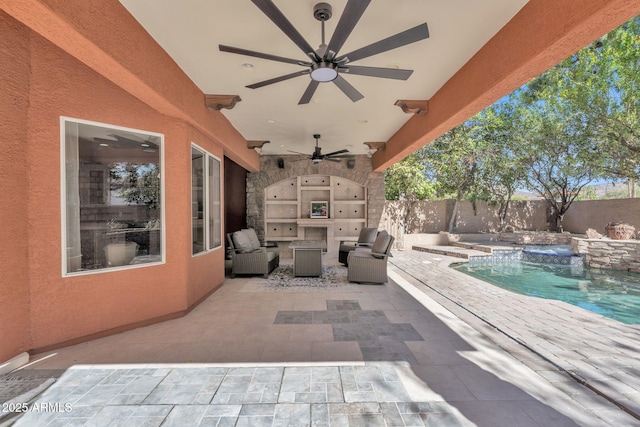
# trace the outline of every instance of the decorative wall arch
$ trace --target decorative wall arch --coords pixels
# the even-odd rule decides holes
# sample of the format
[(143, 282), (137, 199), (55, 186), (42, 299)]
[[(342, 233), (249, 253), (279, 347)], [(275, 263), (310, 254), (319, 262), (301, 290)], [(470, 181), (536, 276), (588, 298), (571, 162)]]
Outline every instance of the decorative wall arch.
[[(265, 190), (269, 187), (279, 182), (300, 176), (311, 175), (323, 175), (343, 178), (361, 185), (367, 189), (367, 227), (378, 227), (384, 206), (384, 173), (372, 171), (371, 159), (364, 155), (358, 155), (355, 159), (355, 166), (351, 169), (347, 168), (345, 162), (323, 162), (314, 164), (302, 156), (295, 155), (275, 156), (261, 156), (261, 171), (254, 173), (249, 173), (247, 177), (247, 226), (255, 229), (260, 239), (264, 239), (265, 233), (264, 227), (266, 206), (264, 206)], [(284, 159), (284, 168), (278, 167), (278, 159)]]

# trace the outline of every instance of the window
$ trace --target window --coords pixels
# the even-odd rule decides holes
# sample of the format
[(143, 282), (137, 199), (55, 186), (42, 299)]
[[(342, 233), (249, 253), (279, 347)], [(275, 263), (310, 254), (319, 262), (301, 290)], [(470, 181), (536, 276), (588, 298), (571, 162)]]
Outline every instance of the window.
[(221, 175), (220, 160), (196, 146), (192, 146), (192, 253), (197, 254), (221, 247), (222, 241), (221, 216)]
[(163, 185), (161, 172), (163, 136), (158, 134), (62, 117), (61, 122), (62, 155), (63, 269), (63, 275), (163, 262), (164, 256), (163, 208), (162, 203)]

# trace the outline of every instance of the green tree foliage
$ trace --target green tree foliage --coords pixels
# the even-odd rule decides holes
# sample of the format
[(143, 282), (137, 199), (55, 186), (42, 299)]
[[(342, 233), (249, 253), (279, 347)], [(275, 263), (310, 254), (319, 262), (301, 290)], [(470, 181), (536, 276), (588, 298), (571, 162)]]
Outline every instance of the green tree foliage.
[(476, 188), (479, 198), (486, 200), (493, 206), (497, 206), (497, 213), (499, 224), (499, 231), (504, 231), (506, 218), (510, 204), (517, 189), (522, 187), (524, 183), (524, 173), (521, 161), (512, 147), (513, 141), (514, 114), (512, 106), (508, 104), (494, 104), (476, 116), (474, 120), (478, 121), (482, 132), (481, 136), (487, 144), (484, 154)]
[(476, 189), (481, 161), (484, 156), (486, 148), (486, 141), (479, 136), (482, 132), (481, 122), (470, 120), (440, 137), (426, 147), (421, 154), (426, 165), (426, 174), (435, 184), (436, 191), (438, 196), (453, 195), (455, 202), (454, 208), (448, 228), (449, 232), (453, 231), (456, 224), (459, 204), (462, 199), (469, 197), (475, 201)]
[(385, 195), (387, 200), (408, 200), (412, 201), (430, 199), (434, 197), (435, 193), (433, 184), (429, 182), (425, 179), (425, 164), (420, 160), (420, 154), (414, 153), (401, 161), (384, 171), (385, 185)]
[(594, 162), (598, 157), (589, 148), (591, 140), (588, 128), (568, 112), (565, 105), (559, 106), (552, 100), (547, 100), (522, 111), (519, 117), (519, 129), (515, 136), (520, 141), (515, 145), (525, 171), (525, 184), (527, 188), (543, 196), (549, 204), (556, 218), (556, 230), (562, 233), (564, 216), (584, 186), (592, 182), (598, 172)]
[(129, 204), (146, 205), (148, 209), (153, 209), (159, 207), (160, 195), (160, 187), (159, 168), (155, 165), (146, 165), (142, 167), (132, 164), (121, 164), (116, 168), (112, 169), (112, 174), (116, 176), (123, 182), (122, 187), (116, 195), (123, 198)]
[[(453, 197), (456, 201), (455, 210), (462, 199), (483, 199), (498, 207), (498, 214), (502, 230), (510, 201), (517, 188), (526, 188), (545, 197), (556, 217), (557, 231), (563, 231), (563, 217), (575, 199), (595, 196), (584, 188), (597, 179), (628, 179), (631, 187), (640, 176), (640, 17), (633, 19), (550, 69), (516, 91), (423, 148), (408, 163), (387, 174), (388, 194), (390, 198), (417, 198), (421, 188), (420, 180), (423, 175), (433, 186), (437, 197)], [(455, 211), (448, 229), (454, 228), (457, 215)], [(410, 183), (410, 189), (401, 182)]]

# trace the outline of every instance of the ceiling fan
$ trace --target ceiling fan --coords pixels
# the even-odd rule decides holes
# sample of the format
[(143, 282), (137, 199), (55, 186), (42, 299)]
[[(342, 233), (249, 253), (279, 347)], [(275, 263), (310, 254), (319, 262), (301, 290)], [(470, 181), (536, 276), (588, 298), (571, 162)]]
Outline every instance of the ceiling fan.
[(328, 45), (325, 42), (325, 31), (324, 24), (332, 15), (332, 7), (327, 3), (319, 3), (314, 6), (314, 17), (322, 23), (322, 43), (315, 51), (271, 0), (250, 0), (270, 19), (312, 60), (303, 61), (219, 44), (220, 51), (299, 65), (307, 68), (306, 69), (245, 86), (254, 89), (309, 74), (312, 80), (297, 104), (308, 104), (320, 83), (332, 82), (354, 102), (363, 99), (363, 95), (342, 77), (341, 73), (400, 80), (407, 80), (414, 70), (359, 66), (354, 66), (349, 63), (428, 38), (429, 34), (427, 23), (422, 24), (343, 55), (337, 55), (371, 1), (372, 0), (348, 0), (342, 15)]
[(325, 154), (321, 154), (321, 149), (318, 142), (321, 136), (320, 134), (314, 134), (313, 136), (315, 139), (315, 148), (314, 152), (310, 155), (290, 150), (286, 150), (290, 152), (307, 156), (312, 162), (316, 164), (326, 160), (333, 162), (339, 162), (343, 159), (348, 158), (353, 158), (355, 155), (350, 155), (344, 154), (350, 152), (346, 149), (344, 149)]

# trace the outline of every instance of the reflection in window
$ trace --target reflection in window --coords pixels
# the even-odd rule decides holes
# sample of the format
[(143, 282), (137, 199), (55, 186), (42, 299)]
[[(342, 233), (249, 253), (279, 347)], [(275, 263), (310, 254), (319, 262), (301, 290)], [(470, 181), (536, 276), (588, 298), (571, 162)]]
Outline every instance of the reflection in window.
[(158, 134), (63, 118), (64, 182), (64, 246), (66, 253), (64, 264), (64, 273), (73, 273), (163, 261), (162, 241), (161, 162), (162, 136)]
[(192, 253), (196, 254), (220, 247), (222, 243), (221, 234), (221, 179), (220, 160), (192, 145)]

